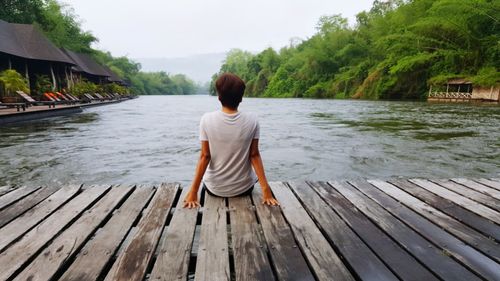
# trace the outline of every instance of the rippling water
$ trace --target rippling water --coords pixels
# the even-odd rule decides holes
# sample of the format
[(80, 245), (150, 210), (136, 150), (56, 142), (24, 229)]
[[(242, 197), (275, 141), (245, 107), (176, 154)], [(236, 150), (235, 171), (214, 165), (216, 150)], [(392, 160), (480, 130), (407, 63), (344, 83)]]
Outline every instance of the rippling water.
[[(261, 123), (261, 151), (268, 176), (272, 180), (309, 179), (313, 180), (404, 177), (498, 177), (500, 173), (500, 107), (448, 104), (432, 104), (412, 102), (382, 102), (358, 101), (282, 99), (244, 99), (240, 110), (257, 112)], [(163, 181), (176, 181), (186, 184), (191, 180), (199, 151), (198, 123), (202, 113), (218, 109), (218, 102), (215, 97), (199, 96), (151, 96), (112, 105), (88, 109), (80, 114), (0, 127), (0, 185), (7, 184), (126, 183), (157, 183)]]

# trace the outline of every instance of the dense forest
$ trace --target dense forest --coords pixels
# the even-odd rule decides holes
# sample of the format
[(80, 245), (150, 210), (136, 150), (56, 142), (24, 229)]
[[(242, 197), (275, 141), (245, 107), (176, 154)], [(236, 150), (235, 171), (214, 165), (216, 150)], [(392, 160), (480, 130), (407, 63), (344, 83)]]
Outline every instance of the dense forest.
[[(430, 84), (441, 85), (451, 78), (467, 78), (477, 85), (488, 86), (500, 84), (500, 0), (395, 0), (383, 1), (375, 0), (371, 9), (358, 14), (354, 25), (349, 25), (347, 19), (339, 15), (324, 16), (319, 19), (316, 34), (306, 40), (292, 39), (290, 45), (277, 51), (271, 48), (256, 54), (237, 49), (230, 51), (219, 72), (232, 72), (242, 77), (247, 83), (246, 96), (259, 97), (361, 98), (366, 99), (424, 99)], [(216, 77), (219, 73), (213, 76), (212, 86)]]
[(82, 30), (81, 26), (75, 13), (70, 7), (60, 3), (55, 0), (4, 0), (0, 2), (0, 19), (13, 23), (35, 24), (56, 46), (78, 52), (90, 54), (100, 63), (106, 65), (119, 76), (130, 84), (130, 89), (132, 93), (141, 94), (177, 94), (184, 95), (197, 93), (197, 87), (194, 82), (184, 75), (180, 74), (174, 75), (170, 75), (164, 72), (140, 72), (141, 66), (137, 63), (126, 57), (113, 57), (109, 52), (93, 49), (90, 45), (99, 40), (89, 32)]

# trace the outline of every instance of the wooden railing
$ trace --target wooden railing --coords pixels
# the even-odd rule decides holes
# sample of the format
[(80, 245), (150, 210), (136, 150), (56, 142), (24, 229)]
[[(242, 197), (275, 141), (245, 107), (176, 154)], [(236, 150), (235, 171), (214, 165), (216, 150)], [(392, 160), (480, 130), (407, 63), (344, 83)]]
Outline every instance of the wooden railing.
[(439, 92), (435, 91), (437, 92), (431, 92), (429, 95), (430, 98), (450, 98), (467, 99), (471, 99), (472, 97), (472, 93), (464, 92)]

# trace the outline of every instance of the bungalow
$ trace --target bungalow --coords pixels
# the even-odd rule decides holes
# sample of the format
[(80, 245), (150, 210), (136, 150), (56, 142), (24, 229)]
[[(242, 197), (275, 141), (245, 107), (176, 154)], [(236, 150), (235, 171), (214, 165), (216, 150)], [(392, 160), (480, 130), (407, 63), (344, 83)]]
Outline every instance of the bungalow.
[(458, 78), (454, 79), (449, 79), (445, 85), (433, 89), (432, 85), (429, 89), (428, 101), (433, 102), (433, 101), (442, 102), (466, 102), (475, 101), (498, 102), (500, 101), (500, 85), (492, 86), (490, 87), (474, 86), (472, 82), (465, 79)]
[(69, 58), (37, 29), (34, 25), (24, 24), (16, 24), (10, 23), (0, 20), (0, 71), (6, 69), (14, 69), (25, 76), (29, 82), (29, 87), (33, 88), (35, 85), (34, 75), (46, 75), (52, 79), (53, 89), (64, 87), (69, 83), (69, 74), (74, 62)]
[(29, 83), (29, 88), (33, 89), (36, 84), (35, 75), (47, 75), (52, 81), (53, 90), (65, 88), (70, 89), (75, 82), (84, 79), (97, 84), (116, 83), (124, 85), (127, 84), (108, 68), (97, 63), (93, 58), (86, 54), (78, 53), (56, 47), (51, 41), (40, 32), (36, 26), (28, 24), (18, 24), (10, 23), (0, 20), (0, 71), (7, 69), (13, 69), (25, 76)]

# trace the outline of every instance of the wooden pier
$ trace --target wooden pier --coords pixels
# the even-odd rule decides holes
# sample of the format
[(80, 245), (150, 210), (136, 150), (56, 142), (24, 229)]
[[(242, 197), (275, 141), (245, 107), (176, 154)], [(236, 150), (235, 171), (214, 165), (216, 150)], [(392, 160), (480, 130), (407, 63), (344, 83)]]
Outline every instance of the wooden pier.
[(15, 108), (2, 108), (0, 111), (0, 126), (13, 123), (37, 120), (58, 116), (80, 113), (86, 108), (106, 105), (113, 104), (128, 100), (129, 99), (120, 99), (118, 100), (114, 100), (100, 101), (88, 103), (72, 104), (59, 104), (54, 107), (42, 106), (34, 106), (28, 107), (23, 111), (19, 111)]
[(224, 199), (200, 193), (202, 207), (198, 209), (185, 209), (180, 206), (187, 189), (173, 183), (150, 186), (85, 186), (71, 185), (60, 187), (0, 187), (0, 280), (208, 280), (468, 280), (500, 280), (500, 179), (462, 179), (440, 180), (411, 179), (388, 181), (375, 180), (340, 182), (273, 182), (270, 187), (282, 206), (271, 207), (260, 204), (260, 192), (258, 186), (251, 196)]

